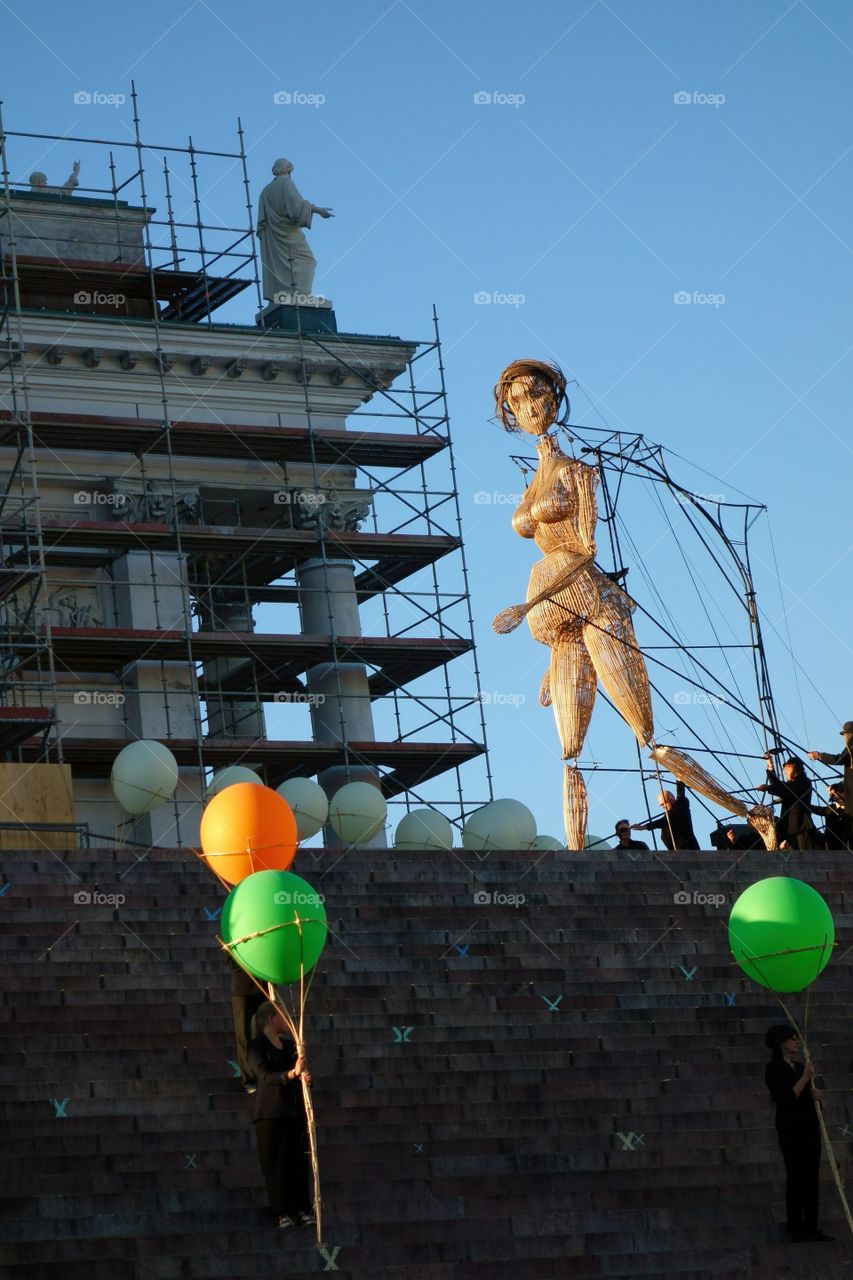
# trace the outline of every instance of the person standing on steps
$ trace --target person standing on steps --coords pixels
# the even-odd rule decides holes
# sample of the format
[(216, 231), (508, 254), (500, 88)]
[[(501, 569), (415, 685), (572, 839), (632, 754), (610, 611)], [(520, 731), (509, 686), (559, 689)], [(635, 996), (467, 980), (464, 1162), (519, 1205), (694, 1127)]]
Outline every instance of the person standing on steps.
[(810, 1060), (805, 1065), (795, 1060), (799, 1047), (798, 1033), (790, 1025), (776, 1025), (769, 1028), (764, 1042), (773, 1053), (765, 1069), (765, 1082), (776, 1108), (775, 1124), (786, 1171), (786, 1194), (787, 1228), (791, 1242), (829, 1241), (833, 1238), (818, 1230), (819, 1172), (821, 1152), (821, 1136), (816, 1106), (823, 1092), (814, 1086), (815, 1066)]
[(300, 1076), (312, 1083), (305, 1059), (299, 1058), (285, 1020), (271, 1002), (264, 1002), (256, 1013), (255, 1020), (259, 1033), (249, 1046), (248, 1065), (257, 1083), (253, 1120), (260, 1162), (267, 1189), (270, 1210), (280, 1228), (309, 1225), (315, 1222), (312, 1203), (307, 1126)]
[(658, 830), (666, 848), (671, 851), (699, 850), (699, 845), (693, 829), (689, 801), (684, 783), (676, 781), (676, 795), (667, 790), (661, 791), (658, 797), (658, 803), (665, 811), (661, 818), (631, 824), (631, 830)]
[(816, 831), (811, 816), (812, 787), (806, 775), (803, 761), (798, 757), (792, 756), (783, 765), (783, 780), (779, 779), (775, 771), (771, 754), (767, 753), (765, 757), (767, 771), (765, 784), (756, 788), (770, 793), (781, 801), (781, 809), (776, 825), (780, 848), (804, 851), (820, 848), (823, 844), (823, 836)]
[(615, 825), (615, 832), (618, 842), (616, 849), (637, 850), (644, 850), (648, 851), (649, 847), (646, 843), (632, 839), (631, 836), (631, 825), (628, 819), (621, 819)]
[(836, 753), (826, 753), (811, 750), (808, 754), (809, 758), (831, 766), (844, 766), (844, 808), (847, 816), (853, 819), (853, 721), (847, 721), (842, 726), (840, 733), (844, 739), (845, 745), (843, 751)]

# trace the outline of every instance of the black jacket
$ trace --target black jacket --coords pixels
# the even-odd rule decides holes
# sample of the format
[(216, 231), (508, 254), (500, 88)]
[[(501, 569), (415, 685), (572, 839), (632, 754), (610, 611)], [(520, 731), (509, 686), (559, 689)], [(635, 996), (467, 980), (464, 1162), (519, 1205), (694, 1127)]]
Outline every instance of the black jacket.
[(798, 1062), (787, 1064), (780, 1054), (775, 1054), (765, 1068), (765, 1082), (776, 1108), (776, 1126), (778, 1130), (788, 1132), (809, 1132), (820, 1128), (811, 1088), (808, 1084), (797, 1098), (792, 1089), (803, 1074), (803, 1064)]
[(304, 1115), (304, 1104), (302, 1098), (302, 1086), (298, 1079), (286, 1081), (282, 1078), (285, 1073), (294, 1067), (297, 1057), (295, 1045), (290, 1041), (276, 1049), (265, 1034), (261, 1033), (248, 1046), (248, 1063), (252, 1074), (257, 1083), (257, 1088), (254, 1098), (253, 1120), (291, 1118)]
[(676, 787), (676, 802), (661, 818), (649, 821), (641, 825), (638, 829), (647, 830), (659, 830), (665, 847), (671, 851), (688, 850), (699, 850), (699, 845), (692, 827), (689, 801), (686, 794), (685, 785), (677, 780)]
[(818, 753), (818, 759), (824, 764), (830, 766), (844, 766), (844, 803), (845, 811), (848, 816), (853, 817), (853, 751), (846, 746), (840, 753)]
[(767, 769), (767, 781), (762, 789), (781, 799), (781, 811), (776, 822), (777, 835), (780, 841), (787, 840), (814, 830), (811, 814), (812, 787), (807, 777), (802, 775), (789, 781), (779, 779), (772, 767)]
[(853, 850), (853, 822), (842, 807), (831, 803), (823, 806), (811, 806), (811, 812), (824, 817), (826, 825), (824, 843), (826, 850)]

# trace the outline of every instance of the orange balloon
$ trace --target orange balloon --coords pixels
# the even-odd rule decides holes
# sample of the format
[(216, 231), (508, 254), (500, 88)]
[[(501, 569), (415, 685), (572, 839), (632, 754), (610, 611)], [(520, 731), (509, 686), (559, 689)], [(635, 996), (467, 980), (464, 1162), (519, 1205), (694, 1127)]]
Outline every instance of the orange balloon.
[(206, 806), (201, 820), (200, 837), (205, 862), (227, 883), (235, 885), (254, 872), (264, 870), (287, 870), (295, 856), (297, 844), (297, 826), (292, 810), (282, 796), (270, 788), (250, 782), (232, 784), (215, 795)]

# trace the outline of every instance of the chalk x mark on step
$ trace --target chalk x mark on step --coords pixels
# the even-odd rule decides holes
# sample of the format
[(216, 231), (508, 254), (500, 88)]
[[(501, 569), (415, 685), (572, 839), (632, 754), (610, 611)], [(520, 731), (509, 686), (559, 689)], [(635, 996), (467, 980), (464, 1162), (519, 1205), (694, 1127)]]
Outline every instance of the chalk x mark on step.
[(221, 906), (216, 908), (212, 911), (206, 907), (203, 908), (208, 921), (214, 921), (218, 919), (222, 909)]
[(409, 1042), (410, 1036), (414, 1028), (411, 1026), (402, 1028), (395, 1026), (391, 1026), (395, 1036), (395, 1043), (405, 1043)]
[(329, 1271), (338, 1271), (339, 1269), (334, 1263), (340, 1252), (340, 1246), (335, 1246), (331, 1252), (328, 1245), (318, 1243), (317, 1248), (323, 1258), (327, 1264), (324, 1270)]
[(694, 966), (692, 969), (688, 970), (682, 965), (678, 965), (679, 968), (687, 981), (692, 981), (695, 973), (697, 972), (698, 966)]
[(186, 1169), (192, 1168), (196, 1170), (197, 1166), (195, 1162), (197, 1157), (197, 1153), (192, 1153), (186, 1156), (186, 1163), (184, 1167)]
[(239, 1065), (236, 1061), (228, 1060), (228, 1065), (232, 1068), (232, 1072), (234, 1077), (239, 1077), (241, 1073)]
[(736, 998), (736, 992), (724, 992), (725, 997), (726, 1001), (728, 1007), (734, 1007)]
[(453, 943), (454, 947), (457, 951), (461, 958), (466, 958), (468, 954), (469, 947), (467, 943), (463, 948), (457, 943)]
[(558, 1007), (564, 997), (561, 993), (556, 999), (552, 1001), (547, 997), (543, 995), (539, 998), (542, 998), (548, 1006), (550, 1012), (557, 1012), (559, 1011)]
[(634, 1132), (625, 1133), (617, 1131), (616, 1135), (622, 1143), (622, 1150), (635, 1151), (639, 1146), (644, 1145), (644, 1134), (638, 1134)]
[(61, 1101), (55, 1098), (49, 1099), (54, 1108), (54, 1118), (67, 1118), (66, 1107), (70, 1100), (67, 1096), (61, 1100)]
[(0, 889), (0, 897), (4, 896), (11, 887), (11, 882), (5, 882)]

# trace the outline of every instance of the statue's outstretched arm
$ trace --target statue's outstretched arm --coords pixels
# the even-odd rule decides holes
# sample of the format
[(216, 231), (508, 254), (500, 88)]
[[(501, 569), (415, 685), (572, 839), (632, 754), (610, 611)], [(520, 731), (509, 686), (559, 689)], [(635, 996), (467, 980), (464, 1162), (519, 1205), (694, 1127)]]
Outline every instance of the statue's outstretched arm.
[(506, 634), (514, 630), (524, 618), (537, 604), (549, 599), (569, 585), (581, 569), (591, 562), (592, 555), (585, 557), (575, 565), (555, 577), (549, 586), (523, 605), (513, 605), (501, 611), (494, 619), (492, 625), (495, 632), (499, 634)]

